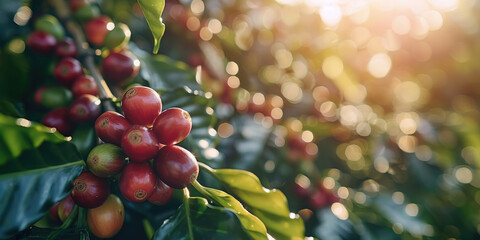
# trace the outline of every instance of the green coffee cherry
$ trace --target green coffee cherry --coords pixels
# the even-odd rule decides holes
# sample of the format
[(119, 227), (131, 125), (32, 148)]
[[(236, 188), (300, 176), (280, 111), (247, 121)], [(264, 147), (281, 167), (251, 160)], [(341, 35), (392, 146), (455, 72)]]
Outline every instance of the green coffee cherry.
[(65, 31), (63, 27), (57, 19), (56, 17), (47, 14), (42, 16), (36, 20), (34, 26), (35, 30), (41, 31), (49, 34), (53, 36), (58, 40), (62, 40), (65, 36)]
[(86, 22), (96, 17), (100, 16), (100, 10), (97, 6), (91, 5), (85, 5), (77, 10), (74, 14), (74, 16), (78, 21), (82, 22)]
[(104, 45), (107, 48), (111, 50), (120, 50), (124, 48), (128, 43), (130, 39), (131, 35), (131, 32), (129, 28), (126, 24), (121, 23), (117, 23), (116, 25), (115, 23), (115, 28), (109, 32), (107, 34), (105, 38)]
[(37, 104), (46, 108), (51, 109), (63, 107), (68, 107), (73, 100), (73, 96), (71, 91), (65, 87), (55, 86), (50, 87), (44, 87), (37, 90), (34, 97)]

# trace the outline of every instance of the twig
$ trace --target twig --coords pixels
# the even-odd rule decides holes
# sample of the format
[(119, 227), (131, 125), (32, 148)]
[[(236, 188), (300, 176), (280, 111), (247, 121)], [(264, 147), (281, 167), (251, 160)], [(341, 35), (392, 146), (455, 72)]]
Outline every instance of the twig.
[(93, 50), (89, 46), (85, 38), (85, 36), (80, 26), (76, 22), (71, 19), (71, 14), (69, 8), (64, 0), (49, 0), (49, 4), (54, 8), (60, 21), (64, 23), (65, 27), (69, 33), (73, 36), (81, 62), (92, 76), (96, 82), (99, 88), (99, 96), (102, 101), (104, 109), (107, 111), (114, 111), (115, 109), (113, 105), (111, 100), (115, 98), (106, 83), (102, 76), (97, 69), (94, 63), (93, 54), (94, 56)]

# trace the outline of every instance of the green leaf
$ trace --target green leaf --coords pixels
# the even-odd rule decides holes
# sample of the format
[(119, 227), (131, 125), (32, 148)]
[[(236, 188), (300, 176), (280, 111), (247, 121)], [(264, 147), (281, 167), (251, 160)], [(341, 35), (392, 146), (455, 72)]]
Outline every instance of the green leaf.
[(264, 224), (255, 216), (248, 212), (239, 201), (230, 195), (220, 190), (215, 189), (201, 186), (198, 182), (194, 182), (193, 186), (201, 193), (205, 196), (214, 201), (223, 207), (231, 210), (235, 212), (238, 216), (241, 223), (243, 227), (247, 231), (251, 238), (256, 239), (268, 239), (267, 235), (267, 231)]
[(159, 48), (161, 39), (165, 31), (165, 25), (162, 21), (161, 17), (165, 4), (165, 0), (138, 0), (147, 22), (152, 33), (154, 38), (154, 46), (153, 53), (157, 55)]
[(38, 220), (57, 202), (63, 199), (71, 190), (72, 186), (72, 182), (81, 172), (83, 168), (83, 160), (71, 163), (22, 172), (0, 175), (0, 239), (8, 238), (20, 231), (26, 228)]
[(18, 102), (14, 103), (10, 101), (4, 100), (0, 100), (0, 114), (3, 114), (9, 116), (16, 117), (21, 118), (19, 117), (24, 117), (25, 115), (22, 103)]
[(247, 171), (231, 169), (219, 169), (213, 171), (214, 174), (222, 184), (226, 187), (227, 191), (232, 193), (242, 201), (253, 214), (263, 221), (269, 233), (276, 238), (281, 239), (304, 238), (304, 234), (305, 228), (302, 219), (296, 214), (290, 213), (285, 195), (281, 191), (274, 189), (270, 190), (263, 187), (257, 177), (252, 173)]
[(23, 151), (36, 148), (46, 141), (57, 143), (66, 141), (66, 138), (59, 133), (38, 123), (32, 122), (26, 119), (20, 118), (14, 118), (0, 114), (0, 167), (1, 167), (7, 164), (9, 159), (14, 159), (20, 156)]
[(201, 90), (200, 85), (195, 80), (195, 71), (191, 69), (188, 65), (182, 62), (176, 61), (164, 55), (152, 55), (140, 49), (134, 44), (130, 44), (131, 52), (140, 60), (141, 64), (139, 75), (142, 79), (148, 82), (151, 88), (161, 92), (170, 91), (174, 89), (187, 87), (193, 90)]
[[(228, 209), (209, 205), (206, 199), (198, 197), (185, 198), (184, 203), (180, 206), (175, 215), (168, 219), (155, 233), (153, 239), (157, 240), (168, 239), (191, 239), (227, 239), (232, 240), (237, 239), (241, 240), (246, 239), (250, 239), (249, 235), (240, 227), (241, 223), (237, 215), (232, 211)], [(191, 235), (189, 232), (189, 227), (191, 227)]]

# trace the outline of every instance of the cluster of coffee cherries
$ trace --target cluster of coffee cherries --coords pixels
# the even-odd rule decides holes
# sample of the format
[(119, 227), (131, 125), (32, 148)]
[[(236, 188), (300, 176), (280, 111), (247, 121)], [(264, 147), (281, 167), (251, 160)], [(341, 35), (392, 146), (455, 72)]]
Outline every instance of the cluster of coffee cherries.
[(53, 71), (53, 76), (57, 83), (49, 86), (43, 86), (37, 89), (34, 95), (34, 100), (37, 105), (50, 110), (42, 120), (43, 124), (50, 127), (54, 127), (61, 133), (65, 135), (71, 135), (74, 128), (75, 124), (93, 122), (100, 115), (101, 111), (100, 101), (97, 97), (98, 93), (98, 87), (95, 81), (92, 77), (85, 73), (80, 62), (76, 59), (77, 55), (77, 49), (72, 39), (64, 36), (64, 31), (62, 26), (54, 16), (50, 15), (44, 15), (35, 20), (35, 26), (36, 30), (31, 33), (27, 40), (27, 44), (30, 49), (41, 54), (46, 54), (55, 55), (57, 62)]
[[(95, 129), (99, 138), (103, 140), (109, 148), (115, 149), (119, 157), (124, 153), (130, 161), (124, 168), (123, 161), (112, 161), (108, 158), (104, 159), (100, 154), (95, 154), (95, 148), (87, 159), (87, 164), (91, 172), (100, 176), (114, 175), (121, 171), (119, 186), (121, 192), (126, 199), (133, 202), (142, 202), (147, 200), (155, 204), (162, 204), (169, 200), (174, 188), (180, 189), (190, 185), (196, 180), (198, 173), (198, 164), (192, 153), (182, 147), (175, 145), (185, 139), (192, 129), (192, 123), (189, 113), (179, 108), (170, 108), (162, 112), (162, 102), (158, 93), (150, 87), (136, 86), (127, 90), (122, 99), (122, 109), (124, 116), (116, 112), (108, 111), (99, 116), (95, 123)], [(153, 158), (153, 166), (149, 163)]]
[(297, 196), (306, 201), (311, 210), (317, 210), (322, 208), (331, 206), (334, 203), (339, 201), (338, 197), (335, 193), (328, 189), (323, 186), (323, 181), (318, 181), (315, 186), (311, 186), (310, 182), (306, 176), (300, 175), (302, 176), (298, 177), (293, 185), (293, 190)]
[[(124, 209), (118, 197), (110, 193), (110, 181), (119, 176), (118, 185), (121, 193), (128, 200), (134, 202), (141, 202), (148, 201), (158, 206), (167, 203), (171, 197), (174, 189), (180, 189), (190, 186), (197, 178), (199, 169), (197, 161), (193, 154), (180, 146), (174, 145), (185, 139), (190, 132), (192, 127), (191, 117), (185, 110), (178, 108), (170, 108), (162, 112), (162, 103), (159, 94), (151, 88), (140, 86), (135, 86), (126, 91), (121, 102), (124, 115), (111, 111), (104, 112), (95, 120), (95, 129), (99, 138), (104, 142), (92, 149), (86, 160), (88, 170), (81, 173), (73, 182), (74, 187), (70, 195), (59, 203), (57, 212), (60, 219), (64, 221), (75, 204), (84, 208), (88, 208), (87, 215), (88, 224), (92, 233), (98, 237), (110, 237), (114, 235), (120, 230), (123, 223)], [(95, 217), (91, 217), (100, 208), (108, 208), (114, 212), (117, 225), (107, 224), (108, 230), (94, 222), (100, 221)]]

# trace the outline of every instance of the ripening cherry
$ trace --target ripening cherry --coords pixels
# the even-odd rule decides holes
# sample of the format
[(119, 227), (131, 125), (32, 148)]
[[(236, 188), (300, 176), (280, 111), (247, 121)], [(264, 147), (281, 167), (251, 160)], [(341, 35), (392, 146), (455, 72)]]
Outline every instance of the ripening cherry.
[(81, 64), (77, 59), (70, 57), (66, 57), (68, 58), (63, 58), (55, 67), (54, 72), (54, 76), (57, 81), (61, 84), (65, 86), (70, 86), (76, 78), (77, 78), (82, 75), (83, 75), (83, 72)]
[(137, 125), (132, 125), (124, 134), (121, 141), (121, 146), (126, 155), (134, 162), (145, 162), (151, 159), (156, 155), (159, 150), (159, 144), (152, 130), (145, 127)]
[(39, 88), (35, 91), (34, 98), (35, 103), (40, 106), (44, 107), (48, 109), (52, 109), (62, 107), (68, 107), (73, 100), (72, 93), (68, 88), (60, 86), (47, 86)]
[(191, 185), (196, 179), (198, 175), (199, 170), (198, 163), (196, 159), (192, 153), (185, 149), (179, 146), (173, 145), (168, 145), (160, 149), (154, 161), (153, 165), (158, 177), (165, 183), (169, 186), (173, 188), (179, 189), (187, 187)]
[(104, 178), (97, 177), (93, 173), (89, 172), (82, 172), (73, 182), (74, 187), (71, 193), (73, 199), (75, 203), (81, 207), (88, 208), (94, 208), (98, 207), (104, 203), (110, 193), (110, 186), (108, 180)]
[(73, 97), (76, 98), (80, 97), (81, 95), (88, 94), (96, 96), (98, 95), (98, 86), (93, 77), (88, 75), (82, 75), (74, 80), (71, 90), (73, 94)]
[(114, 194), (110, 194), (106, 201), (99, 207), (87, 210), (87, 223), (90, 230), (94, 235), (100, 238), (108, 238), (112, 237), (119, 232), (122, 227), (125, 217), (125, 212), (123, 204), (121, 200)]
[(109, 17), (103, 15), (92, 19), (85, 24), (85, 34), (88, 41), (92, 44), (96, 46), (102, 46), (104, 42), (106, 36), (108, 32), (114, 28), (114, 25), (112, 21)]
[(104, 78), (109, 82), (117, 84), (123, 84), (137, 75), (140, 67), (140, 61), (134, 55), (129, 52), (122, 51), (120, 52), (112, 52), (103, 60), (101, 68)]
[(69, 0), (69, 7), (72, 12), (75, 12), (82, 7), (89, 5), (91, 1), (89, 0)]
[(71, 134), (72, 128), (72, 124), (69, 119), (69, 113), (68, 108), (58, 108), (51, 111), (44, 116), (42, 120), (42, 124), (48, 127), (56, 128), (61, 134), (66, 135), (66, 136)]
[(120, 146), (121, 144), (122, 137), (126, 130), (131, 127), (130, 123), (126, 120), (124, 116), (116, 112), (112, 111), (107, 111), (100, 115), (95, 122), (95, 130), (99, 138), (103, 141), (107, 143), (111, 143)]
[(190, 132), (192, 127), (192, 121), (189, 113), (184, 110), (180, 108), (171, 108), (162, 112), (156, 119), (153, 126), (153, 130), (159, 142), (165, 145), (177, 144), (186, 138)]
[(156, 118), (158, 117), (162, 110), (162, 102), (158, 93), (154, 90), (150, 88), (141, 86), (136, 86), (129, 89), (124, 95), (122, 99), (122, 110), (126, 118), (130, 123), (143, 126), (150, 127), (152, 126)]
[(35, 31), (31, 33), (30, 34), (27, 39), (27, 46), (34, 51), (43, 54), (48, 54), (52, 53), (56, 45), (57, 41), (54, 36), (51, 35), (44, 32), (39, 31)]
[(84, 94), (76, 99), (69, 107), (69, 115), (70, 119), (76, 122), (93, 122), (101, 113), (101, 104), (100, 106), (101, 100), (96, 97), (92, 95), (88, 94)]
[(113, 176), (121, 171), (125, 162), (125, 157), (123, 152), (121, 148), (112, 144), (106, 143), (95, 146), (88, 155), (86, 162), (89, 170), (95, 175), (99, 177), (107, 178)]
[(145, 162), (143, 163), (139, 163), (131, 162), (123, 169), (122, 174), (120, 178), (119, 185), (120, 190), (123, 196), (128, 200), (134, 202), (142, 202), (147, 200), (152, 194), (156, 184), (156, 178), (153, 170), (149, 163)]

